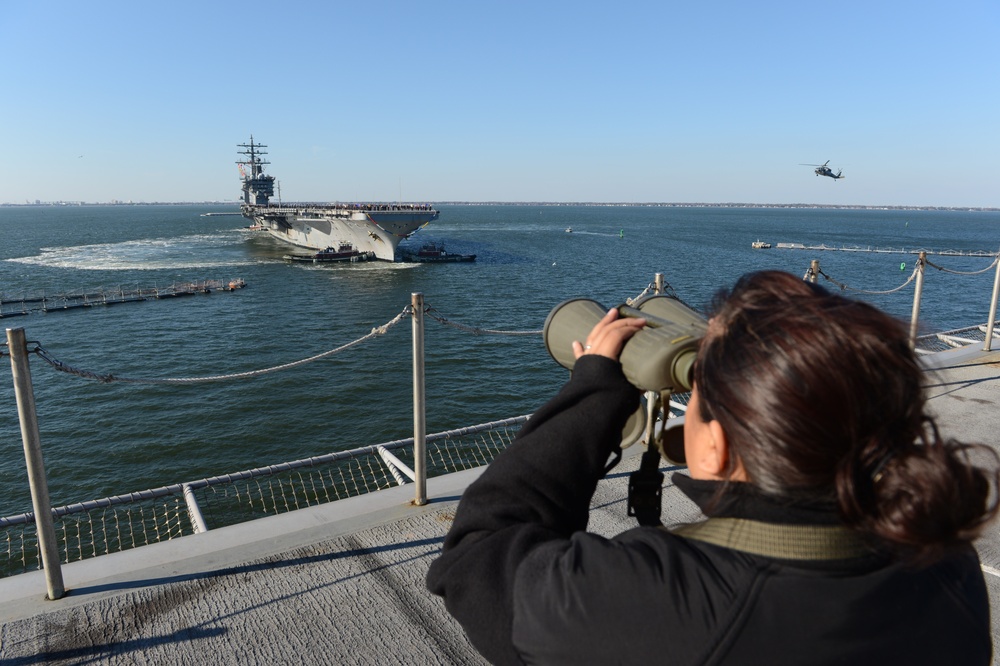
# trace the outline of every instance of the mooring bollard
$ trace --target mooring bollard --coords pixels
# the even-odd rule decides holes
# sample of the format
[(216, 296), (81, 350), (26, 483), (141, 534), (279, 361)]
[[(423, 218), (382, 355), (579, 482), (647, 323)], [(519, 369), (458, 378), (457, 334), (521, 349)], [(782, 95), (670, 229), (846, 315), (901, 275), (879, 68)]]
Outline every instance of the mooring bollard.
[(8, 349), (10, 353), (14, 386), (33, 507), (42, 564), (46, 578), (48, 598), (54, 600), (64, 596), (65, 592), (52, 515), (50, 499), (42, 454), (24, 328), (7, 328)]

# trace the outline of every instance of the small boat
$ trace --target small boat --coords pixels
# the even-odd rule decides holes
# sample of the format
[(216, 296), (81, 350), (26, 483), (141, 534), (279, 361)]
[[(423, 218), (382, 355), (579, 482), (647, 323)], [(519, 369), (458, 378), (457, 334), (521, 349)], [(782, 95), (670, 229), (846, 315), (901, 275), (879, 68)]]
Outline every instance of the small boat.
[(314, 254), (298, 255), (285, 255), (284, 258), (291, 261), (317, 263), (328, 262), (356, 262), (373, 260), (376, 258), (374, 252), (370, 251), (364, 252), (360, 252), (349, 243), (340, 243), (336, 249), (332, 247), (328, 247)]
[(768, 242), (763, 241), (759, 240), (754, 241), (751, 245), (753, 249), (769, 249), (773, 246)]
[(412, 262), (445, 263), (450, 262), (454, 263), (459, 262), (473, 262), (476, 258), (476, 254), (464, 255), (451, 253), (445, 250), (443, 244), (427, 243), (416, 252), (401, 251), (401, 256), (404, 261)]
[(567, 232), (565, 233), (572, 233), (573, 231), (572, 227), (567, 227), (565, 231)]

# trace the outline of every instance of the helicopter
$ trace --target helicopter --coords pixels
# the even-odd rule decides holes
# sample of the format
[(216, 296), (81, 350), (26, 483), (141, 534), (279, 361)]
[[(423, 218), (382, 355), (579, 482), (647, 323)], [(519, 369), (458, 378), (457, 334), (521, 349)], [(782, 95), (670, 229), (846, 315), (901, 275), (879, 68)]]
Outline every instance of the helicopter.
[(825, 176), (835, 179), (833, 180), (844, 178), (841, 174), (843, 170), (839, 170), (835, 175), (832, 170), (832, 169), (828, 167), (829, 161), (828, 159), (827, 162), (822, 165), (808, 164), (800, 164), (800, 165), (817, 167), (813, 170), (817, 176)]

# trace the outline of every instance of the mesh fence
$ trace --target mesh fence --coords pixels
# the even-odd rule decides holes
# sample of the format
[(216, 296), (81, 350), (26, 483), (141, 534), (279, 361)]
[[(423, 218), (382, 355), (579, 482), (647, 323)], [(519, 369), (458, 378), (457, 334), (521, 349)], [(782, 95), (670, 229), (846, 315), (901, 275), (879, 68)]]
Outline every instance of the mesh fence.
[[(971, 345), (977, 345), (981, 346), (985, 343), (986, 337), (987, 325), (982, 324), (977, 326), (972, 326), (918, 337), (915, 341), (915, 351), (921, 355), (925, 355)], [(993, 344), (1000, 348), (1000, 322), (995, 322), (992, 338)]]
[[(53, 512), (61, 562), (66, 563), (164, 541), (195, 533), (197, 529), (183, 493), (187, 485), (208, 528), (217, 528), (369, 493), (405, 483), (414, 466), (412, 438), (287, 463), (56, 508)], [(431, 477), (486, 465), (508, 446), (528, 417), (523, 416), (426, 436), (427, 474)], [(0, 576), (8, 576), (42, 568), (33, 513), (27, 513), (0, 519)]]

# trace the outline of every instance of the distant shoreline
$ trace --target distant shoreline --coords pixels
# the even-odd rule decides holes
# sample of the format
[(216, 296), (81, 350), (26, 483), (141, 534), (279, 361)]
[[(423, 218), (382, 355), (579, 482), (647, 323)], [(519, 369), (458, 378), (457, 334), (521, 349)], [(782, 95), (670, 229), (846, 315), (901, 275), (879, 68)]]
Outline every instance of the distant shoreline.
[[(823, 209), (860, 210), (938, 211), (1000, 212), (999, 207), (952, 206), (874, 205), (846, 204), (770, 203), (765, 204), (728, 202), (722, 203), (694, 202), (685, 203), (679, 202), (554, 202), (532, 201), (440, 201), (434, 205), (504, 206), (571, 206), (691, 208)], [(201, 205), (224, 206), (239, 206), (239, 201), (139, 202), (98, 202), (60, 201), (18, 204), (14, 203), (0, 203), (0, 208), (9, 207), (39, 207), (126, 206), (194, 206)], [(320, 202), (286, 202), (286, 205), (312, 205)]]
[(494, 205), (576, 206), (615, 207), (653, 207), (676, 208), (749, 208), (764, 209), (768, 208), (791, 209), (839, 209), (862, 210), (902, 210), (1000, 212), (1000, 208), (994, 207), (959, 206), (928, 206), (894, 205), (827, 204), (794, 203), (790, 204), (769, 203), (765, 204), (747, 203), (706, 203), (634, 202), (490, 202), (444, 201), (435, 203), (435, 205), (471, 205), (475, 206)]

